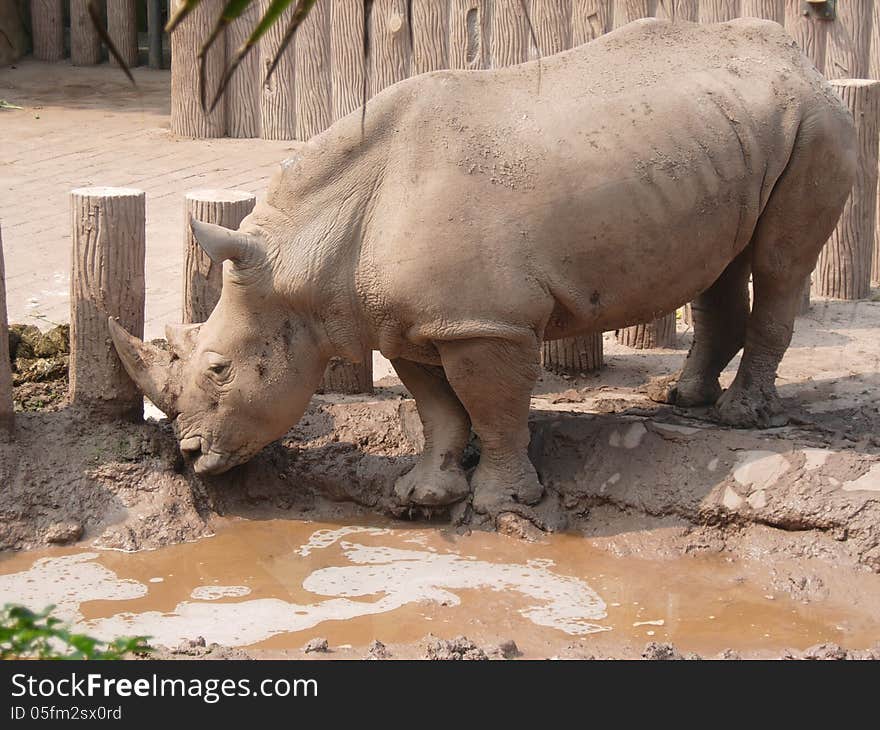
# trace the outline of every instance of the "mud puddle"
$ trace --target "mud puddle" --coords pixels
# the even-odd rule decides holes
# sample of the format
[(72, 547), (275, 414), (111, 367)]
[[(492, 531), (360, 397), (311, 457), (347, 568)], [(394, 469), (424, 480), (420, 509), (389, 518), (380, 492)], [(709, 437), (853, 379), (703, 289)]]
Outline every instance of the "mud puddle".
[(55, 603), (59, 616), (102, 638), (140, 633), (167, 647), (197, 636), (223, 645), (270, 651), (298, 649), (313, 636), (327, 637), (332, 646), (366, 646), (374, 639), (397, 644), (417, 643), (429, 633), (446, 638), (462, 634), (497, 640), (513, 637), (526, 656), (552, 656), (559, 647), (641, 645), (651, 641), (673, 642), (679, 649), (710, 655), (728, 647), (744, 653), (767, 653), (831, 642), (855, 649), (872, 646), (880, 636), (880, 617), (829, 603), (803, 604), (771, 588), (760, 567), (715, 554), (660, 560), (613, 556), (577, 535), (551, 535), (534, 544), (490, 532), (460, 536), (442, 528), (327, 524), (315, 522), (242, 520), (226, 524), (214, 537), (148, 552), (130, 553), (69, 548), (0, 556), (0, 602), (16, 601), (37, 609)]

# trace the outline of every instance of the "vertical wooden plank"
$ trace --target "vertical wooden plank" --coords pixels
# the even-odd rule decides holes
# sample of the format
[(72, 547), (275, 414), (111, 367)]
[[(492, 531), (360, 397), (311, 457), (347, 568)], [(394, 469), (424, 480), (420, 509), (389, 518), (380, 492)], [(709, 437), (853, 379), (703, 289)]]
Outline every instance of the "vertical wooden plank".
[[(199, 64), (197, 56), (201, 44), (208, 35), (223, 5), (223, 0), (204, 0), (180, 25), (171, 36), (172, 53), (171, 76), (171, 131), (183, 137), (201, 138), (222, 137), (226, 135), (226, 121), (225, 106), (222, 102), (211, 112), (207, 114), (202, 110), (199, 94)], [(206, 77), (207, 100), (209, 104), (218, 85), (225, 63), (225, 38), (219, 38), (207, 56)], [(177, 8), (182, 0), (174, 0), (173, 11)]]
[(880, 139), (880, 81), (860, 79), (838, 79), (830, 82), (852, 113), (856, 123), (859, 145), (858, 173), (854, 187), (835, 230), (820, 254), (812, 290), (817, 295), (850, 300), (865, 299), (870, 293), (871, 262), (874, 246), (878, 175), (878, 143)]
[(332, 0), (331, 15), (331, 113), (334, 121), (348, 114), (360, 106), (364, 89), (363, 26), (364, 5), (362, 0)]
[(729, 21), (739, 17), (740, 11), (740, 0), (700, 0), (699, 7), (699, 21), (702, 23), (717, 23)]
[[(279, 140), (294, 139), (296, 131), (294, 79), (295, 67), (295, 38), (285, 50), (271, 78), (265, 78), (277, 50), (280, 46), (283, 35), (293, 13), (291, 5), (282, 15), (280, 20), (271, 27), (260, 41), (260, 76), (262, 80), (260, 105), (261, 109), (261, 134), (263, 138)], [(261, 0), (261, 14), (268, 8), (269, 0)]]
[(785, 27), (819, 71), (824, 71), (827, 45), (828, 21), (819, 20), (812, 16), (803, 14), (802, 0), (785, 0)]
[(143, 414), (143, 396), (125, 371), (111, 342), (108, 319), (114, 316), (131, 335), (143, 338), (145, 291), (144, 269), (145, 259), (145, 196), (142, 191), (124, 188), (98, 188), (79, 188), (72, 191), (72, 233), (71, 316), (69, 382), (71, 404), (99, 415), (140, 420)]
[(368, 86), (369, 96), (373, 96), (385, 88), (409, 76), (410, 46), (407, 24), (407, 0), (375, 0), (370, 19), (370, 55), (368, 73)]
[[(130, 68), (139, 65), (137, 18), (137, 0), (108, 0), (107, 5), (107, 31), (121, 57)], [(115, 59), (111, 57), (111, 63), (116, 64)]]
[(330, 73), (330, 4), (326, 2), (317, 2), (297, 32), (295, 51), (295, 86), (294, 93), (295, 105), (296, 139), (307, 140), (326, 129), (331, 124)]
[(10, 439), (14, 431), (14, 418), (13, 389), (8, 336), (8, 325), (5, 282), (5, 271), (2, 240), (2, 231), (0, 231), (0, 440)]
[(495, 0), (493, 8), (490, 48), (491, 65), (496, 68), (524, 63), (528, 58), (530, 43), (527, 19), (521, 0)]
[(655, 16), (657, 5), (657, 0), (615, 0), (613, 23), (615, 29), (641, 18)]
[(571, 45), (574, 47), (590, 41), (610, 31), (613, 26), (613, 20), (614, 4), (613, 0), (572, 0), (571, 11)]
[[(227, 136), (235, 138), (254, 138), (260, 136), (260, 101), (262, 82), (259, 51), (255, 49), (244, 59), (231, 79), (224, 95)], [(226, 53), (228, 62), (238, 49), (246, 40), (259, 20), (259, 6), (255, 3), (249, 6), (239, 18), (228, 26), (226, 32)]]
[(490, 64), (491, 0), (449, 0), (448, 62), (451, 69), (481, 69), (488, 68)]
[(785, 4), (784, 0), (741, 0), (741, 17), (752, 17), (770, 20), (783, 24), (785, 17)]
[(163, 36), (164, 32), (161, 9), (162, 7), (162, 0), (147, 0), (147, 10), (148, 44), (149, 48), (148, 57), (148, 64), (150, 68), (159, 69), (163, 68)]
[[(869, 77), (874, 80), (880, 80), (880, 2), (873, 3), (872, 32)], [(880, 185), (878, 185), (878, 198), (874, 252), (872, 260), (871, 286), (880, 287)]]
[(697, 22), (699, 18), (699, 0), (660, 0), (657, 6), (656, 14), (658, 18), (669, 20), (673, 22)]
[(254, 208), (256, 201), (254, 194), (233, 190), (199, 190), (188, 193), (185, 198), (184, 233), (184, 268), (182, 322), (186, 324), (206, 321), (219, 300), (222, 287), (222, 265), (212, 261), (196, 241), (191, 228), (191, 219), (216, 224), (236, 231), (242, 221)]
[(30, 0), (33, 54), (36, 59), (46, 61), (58, 61), (64, 57), (64, 42), (63, 11), (62, 0)]
[(843, 78), (867, 78), (869, 74), (871, 41), (873, 21), (873, 0), (848, 0), (837, 3), (837, 17), (835, 21), (828, 23), (828, 34), (825, 71), (826, 77), (830, 79)]
[(532, 21), (538, 44), (538, 49), (532, 49), (532, 54), (544, 57), (552, 55), (566, 49), (571, 46), (571, 0), (532, 0)]
[(449, 3), (441, 0), (412, 0), (413, 40), (412, 75), (449, 68), (447, 49), (449, 25)]
[(70, 41), (71, 63), (76, 66), (95, 65), (101, 61), (101, 41), (87, 12), (88, 0), (70, 0)]

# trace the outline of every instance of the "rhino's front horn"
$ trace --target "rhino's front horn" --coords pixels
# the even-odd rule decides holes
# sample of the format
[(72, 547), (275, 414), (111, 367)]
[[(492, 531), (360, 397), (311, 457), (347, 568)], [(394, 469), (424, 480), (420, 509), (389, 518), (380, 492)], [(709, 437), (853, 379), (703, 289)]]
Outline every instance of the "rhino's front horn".
[(153, 345), (145, 343), (128, 333), (114, 318), (109, 318), (110, 332), (115, 348), (126, 371), (145, 395), (170, 418), (176, 416), (177, 385), (171, 371), (172, 354)]
[(200, 221), (192, 218), (190, 223), (195, 239), (212, 260), (217, 264), (229, 259), (238, 265), (245, 266), (254, 261), (258, 250), (256, 243), (247, 234), (217, 225)]

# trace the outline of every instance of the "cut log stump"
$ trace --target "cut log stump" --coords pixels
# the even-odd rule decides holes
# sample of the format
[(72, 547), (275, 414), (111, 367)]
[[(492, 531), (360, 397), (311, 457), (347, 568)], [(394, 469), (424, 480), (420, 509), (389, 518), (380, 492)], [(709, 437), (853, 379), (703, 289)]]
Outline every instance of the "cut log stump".
[(70, 398), (72, 406), (84, 408), (96, 415), (140, 420), (143, 415), (143, 396), (127, 374), (113, 347), (108, 324), (109, 317), (116, 317), (122, 327), (135, 336), (143, 338), (145, 291), (144, 267), (145, 261), (145, 194), (137, 189), (96, 187), (76, 189), (71, 192), (73, 240), (71, 285), (70, 382)]
[(72, 65), (78, 66), (95, 65), (101, 61), (101, 42), (88, 13), (87, 7), (90, 0), (70, 0), (70, 52)]
[(58, 61), (64, 57), (64, 17), (62, 0), (30, 0), (33, 54), (36, 59), (46, 61)]
[[(139, 63), (138, 33), (137, 22), (137, 0), (110, 0), (107, 4), (107, 31), (121, 57), (129, 67), (136, 67)], [(111, 63), (117, 63), (111, 55)]]
[(601, 332), (585, 335), (543, 342), (542, 351), (542, 364), (545, 370), (561, 375), (575, 375), (597, 371), (603, 366), (603, 337)]
[(219, 299), (222, 286), (222, 264), (213, 262), (195, 240), (190, 225), (191, 218), (237, 230), (241, 222), (254, 208), (256, 201), (254, 194), (233, 190), (201, 190), (188, 193), (185, 198), (184, 235), (184, 275), (182, 317), (183, 324), (206, 322)]
[(676, 313), (672, 312), (651, 322), (631, 326), (616, 331), (617, 340), (623, 345), (637, 349), (648, 349), (668, 347), (673, 346), (676, 340)]
[(877, 207), (878, 157), (878, 145), (880, 130), (880, 81), (857, 79), (838, 79), (830, 82), (852, 112), (857, 127), (859, 157), (856, 181), (836, 228), (820, 254), (813, 281), (813, 295), (849, 300), (865, 299), (869, 296)]
[(8, 323), (6, 303), (5, 272), (2, 242), (2, 231), (0, 231), (0, 440), (7, 440), (12, 437), (14, 429), (14, 415), (11, 367), (8, 336)]

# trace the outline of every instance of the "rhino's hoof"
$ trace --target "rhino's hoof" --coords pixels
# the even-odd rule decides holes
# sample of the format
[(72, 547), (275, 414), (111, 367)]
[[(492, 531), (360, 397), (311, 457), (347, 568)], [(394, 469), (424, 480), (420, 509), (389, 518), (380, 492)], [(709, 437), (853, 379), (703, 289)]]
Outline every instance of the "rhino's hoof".
[(716, 403), (722, 392), (720, 385), (716, 379), (710, 380), (680, 379), (679, 381), (671, 384), (667, 392), (666, 400), (668, 404), (684, 408), (704, 406)]
[(530, 468), (523, 473), (512, 478), (510, 474), (498, 474), (478, 467), (472, 479), (474, 494), (472, 505), (474, 512), (495, 516), (504, 511), (518, 511), (510, 507), (517, 505), (533, 505), (539, 502), (543, 496), (544, 490), (530, 464)]
[(783, 426), (789, 423), (781, 401), (775, 392), (762, 392), (750, 393), (738, 388), (735, 385), (722, 394), (717, 403), (714, 412), (717, 421), (725, 425), (737, 428), (767, 428)]
[(464, 471), (460, 469), (449, 469), (443, 470), (426, 468), (420, 463), (397, 480), (394, 489), (394, 495), (397, 502), (406, 505), (418, 505), (430, 507), (445, 506), (459, 501), (468, 496), (470, 489)]

